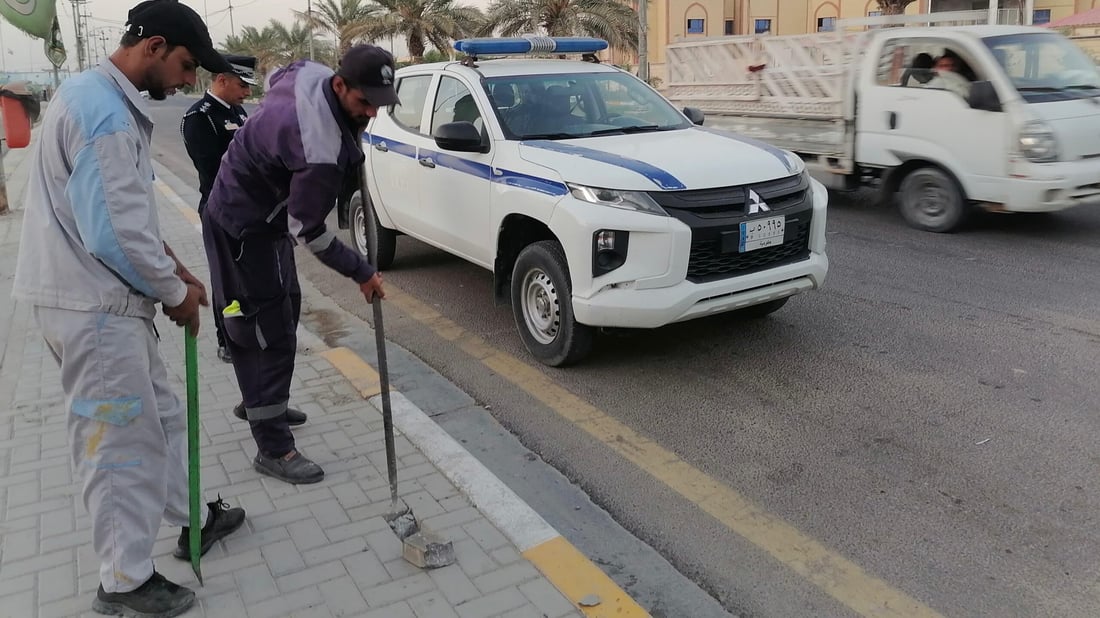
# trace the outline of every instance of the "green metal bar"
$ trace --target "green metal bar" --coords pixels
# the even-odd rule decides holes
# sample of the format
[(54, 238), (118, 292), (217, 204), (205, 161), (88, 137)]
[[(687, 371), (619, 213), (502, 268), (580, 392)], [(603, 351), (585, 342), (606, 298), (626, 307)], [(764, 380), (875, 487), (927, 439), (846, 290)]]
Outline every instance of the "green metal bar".
[(188, 470), (189, 486), (189, 545), (192, 568), (200, 584), (204, 585), (200, 567), (201, 551), (201, 530), (203, 522), (200, 523), (201, 501), (199, 442), (199, 415), (197, 345), (196, 336), (192, 334), (189, 327), (185, 327), (185, 354), (187, 405)]

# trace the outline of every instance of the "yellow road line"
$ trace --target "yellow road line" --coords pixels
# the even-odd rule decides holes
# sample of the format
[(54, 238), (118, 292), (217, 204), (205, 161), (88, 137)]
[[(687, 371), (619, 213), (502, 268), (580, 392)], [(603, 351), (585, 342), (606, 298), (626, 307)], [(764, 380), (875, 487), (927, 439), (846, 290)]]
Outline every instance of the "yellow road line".
[[(563, 537), (559, 536), (526, 551), (522, 555), (538, 568), (561, 592), (589, 618), (634, 618), (649, 617), (648, 613), (583, 554)], [(581, 601), (587, 599), (597, 604), (588, 606), (581, 605)]]
[(387, 283), (387, 300), (491, 369), (697, 506), (728, 528), (762, 550), (836, 600), (861, 616), (934, 618), (940, 616), (936, 611), (867, 572), (863, 568), (808, 536), (727, 486), (555, 383), (536, 368), (513, 356), (495, 349), (484, 340), (459, 326), (428, 305)]
[(374, 368), (364, 361), (352, 351), (342, 346), (325, 351), (320, 354), (324, 358), (345, 376), (360, 393), (365, 400), (381, 393), (380, 377)]

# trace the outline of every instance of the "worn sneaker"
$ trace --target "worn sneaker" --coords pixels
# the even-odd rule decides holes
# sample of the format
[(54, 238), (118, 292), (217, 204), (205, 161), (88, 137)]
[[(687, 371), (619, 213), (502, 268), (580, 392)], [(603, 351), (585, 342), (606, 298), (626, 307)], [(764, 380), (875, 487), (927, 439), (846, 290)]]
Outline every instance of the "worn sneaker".
[(299, 452), (295, 450), (282, 457), (274, 458), (266, 457), (262, 453), (258, 453), (254, 460), (254, 469), (261, 473), (265, 474), (292, 484), (310, 484), (319, 482), (324, 479), (324, 472), (321, 467), (307, 458)]
[[(217, 541), (227, 536), (241, 527), (245, 518), (245, 511), (241, 508), (230, 508), (228, 504), (221, 499), (219, 494), (217, 501), (208, 503), (209, 511), (207, 522), (202, 528), (200, 538), (200, 556), (205, 554)], [(177, 545), (173, 553), (175, 557), (184, 560), (190, 560), (189, 527), (183, 527)]]
[[(295, 426), (301, 425), (305, 423), (307, 419), (306, 413), (305, 413), (293, 408), (288, 408), (286, 413), (288, 425)], [(239, 403), (234, 409), (234, 414), (238, 419), (247, 420), (245, 408), (243, 403)]]
[(133, 591), (122, 593), (106, 593), (101, 584), (91, 608), (97, 613), (114, 616), (124, 616), (128, 618), (169, 618), (180, 615), (192, 607), (195, 601), (195, 593), (190, 589), (177, 585), (155, 571), (150, 579)]

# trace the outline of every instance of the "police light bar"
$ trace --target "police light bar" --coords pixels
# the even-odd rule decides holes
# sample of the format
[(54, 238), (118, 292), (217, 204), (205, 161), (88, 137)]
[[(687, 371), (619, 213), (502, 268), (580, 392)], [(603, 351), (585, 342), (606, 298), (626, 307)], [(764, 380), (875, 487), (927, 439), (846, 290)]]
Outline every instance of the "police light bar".
[(513, 55), (549, 53), (577, 53), (588, 54), (607, 49), (609, 43), (602, 39), (586, 37), (549, 37), (527, 36), (512, 38), (478, 38), (457, 40), (454, 44), (455, 49), (470, 56)]

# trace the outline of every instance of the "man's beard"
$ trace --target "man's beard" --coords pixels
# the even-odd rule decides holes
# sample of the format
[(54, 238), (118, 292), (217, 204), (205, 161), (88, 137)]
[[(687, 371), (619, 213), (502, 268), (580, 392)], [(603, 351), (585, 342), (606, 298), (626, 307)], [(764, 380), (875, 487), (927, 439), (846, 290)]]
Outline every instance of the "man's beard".
[(162, 101), (166, 99), (169, 88), (164, 85), (163, 80), (152, 67), (146, 73), (144, 77), (144, 88), (148, 93), (151, 100)]

